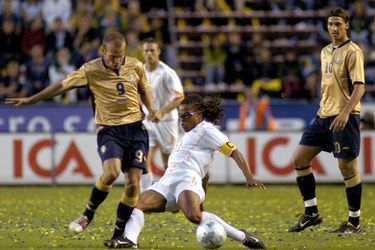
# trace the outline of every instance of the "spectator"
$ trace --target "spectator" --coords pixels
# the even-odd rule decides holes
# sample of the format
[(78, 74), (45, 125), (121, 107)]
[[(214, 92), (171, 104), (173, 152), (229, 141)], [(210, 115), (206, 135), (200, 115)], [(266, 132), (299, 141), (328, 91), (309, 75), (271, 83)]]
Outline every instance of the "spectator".
[(218, 35), (212, 37), (208, 45), (204, 47), (203, 51), (203, 55), (204, 59), (202, 70), (206, 75), (205, 80), (205, 84), (209, 91), (215, 89), (215, 84), (219, 83), (219, 86), (222, 90), (224, 86), (225, 88), (224, 81), (224, 75), (225, 73), (224, 64), (227, 56), (223, 48), (220, 40)]
[(129, 30), (126, 34), (126, 43), (127, 41), (126, 48), (126, 55), (137, 58), (138, 59), (142, 61), (143, 56), (139, 46), (140, 44), (138, 36), (138, 33), (134, 30)]
[(56, 18), (53, 23), (51, 31), (47, 34), (46, 40), (47, 46), (47, 54), (50, 56), (55, 54), (59, 48), (67, 48), (70, 50), (74, 49), (73, 48), (73, 38), (71, 34), (67, 29), (61, 18)]
[(71, 0), (43, 0), (43, 6), (42, 8), (43, 18), (46, 23), (46, 27), (48, 30), (52, 28), (53, 22), (56, 18), (61, 18), (64, 24), (67, 24), (69, 18), (70, 18), (72, 11)]
[(37, 0), (25, 0), (27, 1), (23, 1), (21, 5), (21, 15), (23, 19), (26, 23), (30, 23), (31, 21), (37, 17), (42, 15), (42, 9), (43, 5), (41, 1)]
[(15, 29), (15, 24), (13, 20), (11, 19), (7, 19), (2, 22), (0, 33), (0, 68), (4, 67), (6, 62), (13, 58), (20, 60), (21, 58), (20, 47), (21, 49), (21, 39), (20, 35), (18, 35)]
[[(64, 48), (59, 48), (59, 49), (56, 55), (56, 59), (53, 64), (49, 66), (49, 78), (50, 82), (57, 82), (62, 80), (65, 79), (68, 74), (68, 73), (72, 72), (76, 69), (75, 67), (71, 62), (71, 56), (70, 52), (68, 48), (62, 47)], [(55, 101), (61, 103), (76, 103), (77, 101), (77, 89), (73, 89), (68, 92), (65, 92), (64, 94), (53, 97)]]
[(4, 22), (6, 20), (11, 20), (14, 22), (15, 28), (15, 32), (18, 34), (20, 34), (22, 30), (22, 21), (18, 13), (19, 13), (18, 8), (17, 1), (15, 1), (5, 0), (2, 4), (2, 8), (0, 12), (0, 23)]
[(85, 0), (78, 0), (76, 3), (75, 11), (74, 12), (71, 16), (68, 21), (68, 25), (71, 30), (73, 30), (77, 28), (81, 18), (86, 18), (87, 16), (91, 17), (90, 23), (91, 22), (91, 27), (97, 27), (97, 23), (96, 16), (100, 15), (96, 13), (94, 15), (92, 8), (89, 1)]
[(240, 104), (239, 109), (239, 130), (243, 131), (252, 130), (266, 130), (271, 131), (276, 130), (276, 126), (274, 118), (272, 114), (271, 108), (269, 105), (269, 98), (266, 96), (258, 97), (256, 91), (252, 88), (248, 86), (245, 91), (246, 98), (244, 102)]
[(26, 86), (27, 96), (33, 95), (43, 89), (47, 86), (49, 82), (48, 71), (49, 66), (47, 61), (44, 56), (44, 52), (43, 47), (39, 44), (35, 44), (31, 49), (31, 59), (26, 65), (26, 72), (25, 74), (27, 79)]
[(87, 15), (86, 16), (82, 16), (79, 20), (78, 26), (76, 28), (74, 34), (74, 38), (73, 45), (75, 49), (79, 49), (80, 48), (87, 42), (91, 42), (95, 40), (99, 40), (99, 35), (96, 29), (92, 26), (91, 17)]
[(120, 13), (113, 5), (109, 4), (105, 6), (105, 11), (102, 15), (98, 16), (98, 27), (102, 34), (105, 34), (108, 30), (123, 31), (122, 18)]
[(7, 98), (20, 97), (25, 97), (27, 93), (24, 90), (25, 79), (20, 70), (20, 65), (18, 61), (16, 60), (11, 60), (7, 63), (6, 67), (6, 71), (5, 76), (1, 78), (0, 83), (0, 101), (4, 101), (6, 97)]
[(128, 29), (133, 29), (139, 33), (140, 34), (147, 32), (148, 28), (149, 25), (145, 16), (141, 13), (140, 6), (140, 1), (131, 0), (128, 2), (127, 9), (128, 9), (124, 16), (125, 21), (124, 22), (126, 31)]
[(308, 55), (306, 60), (305, 61), (304, 67), (302, 71), (303, 73), (303, 77), (305, 80), (305, 89), (307, 90), (309, 98), (313, 100), (314, 100), (318, 99), (320, 91), (320, 72), (319, 74), (320, 66), (320, 50), (317, 48), (315, 48), (310, 55)]
[(43, 50), (44, 51), (46, 47), (46, 40), (45, 42), (46, 36), (42, 20), (40, 16), (37, 17), (31, 21), (30, 27), (26, 30), (22, 37), (21, 43), (21, 47), (22, 51), (26, 56), (30, 56), (31, 50), (34, 46), (35, 45), (40, 45)]
[(278, 65), (273, 61), (272, 55), (269, 49), (264, 47), (260, 51), (260, 56), (257, 58), (255, 63), (252, 68), (255, 79), (252, 84), (253, 87), (256, 93), (260, 91), (263, 94), (265, 94), (271, 97), (279, 98), (281, 96), (282, 86), (282, 82), (280, 76)]
[(229, 41), (224, 47), (227, 56), (225, 62), (225, 81), (227, 84), (231, 84), (239, 82), (243, 84), (245, 81), (245, 76), (246, 72), (244, 71), (245, 65), (245, 58), (247, 54), (245, 44), (241, 41), (241, 37), (239, 33), (235, 32), (229, 34), (228, 39)]
[(302, 69), (298, 60), (298, 55), (294, 51), (290, 50), (286, 53), (284, 62), (282, 65), (281, 71), (283, 88), (284, 92), (284, 96), (282, 97), (289, 98), (307, 98), (308, 94), (304, 87), (305, 87), (304, 81), (302, 75)]
[(365, 111), (367, 112), (364, 112), (363, 116), (360, 121), (361, 121), (360, 125), (360, 129), (363, 130), (371, 130), (375, 129), (375, 122), (374, 113), (370, 111)]

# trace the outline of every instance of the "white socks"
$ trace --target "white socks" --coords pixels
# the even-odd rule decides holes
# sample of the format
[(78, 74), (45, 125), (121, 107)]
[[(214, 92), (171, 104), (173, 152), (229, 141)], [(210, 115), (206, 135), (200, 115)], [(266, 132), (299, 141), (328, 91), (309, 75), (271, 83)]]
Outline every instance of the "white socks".
[(125, 229), (124, 235), (130, 240), (134, 243), (137, 244), (137, 242), (139, 235), (141, 231), (144, 226), (144, 214), (142, 210), (135, 208), (134, 209), (131, 216), (126, 224)]
[(153, 181), (153, 177), (152, 173), (149, 173), (145, 174), (141, 176), (140, 185), (141, 193), (143, 192), (152, 185)]
[(228, 237), (232, 238), (232, 239), (242, 243), (245, 238), (245, 233), (233, 227), (221, 219), (221, 218), (214, 214), (207, 212), (202, 212), (202, 222), (206, 220), (211, 219), (216, 221), (220, 223), (224, 228), (226, 232)]

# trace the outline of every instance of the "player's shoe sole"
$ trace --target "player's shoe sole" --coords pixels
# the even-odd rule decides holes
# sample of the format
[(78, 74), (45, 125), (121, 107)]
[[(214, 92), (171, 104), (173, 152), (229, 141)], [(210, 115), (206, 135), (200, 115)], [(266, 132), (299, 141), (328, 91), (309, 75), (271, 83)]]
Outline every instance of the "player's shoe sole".
[(347, 221), (341, 223), (339, 227), (336, 229), (328, 231), (328, 232), (333, 233), (360, 233), (361, 231), (360, 226), (359, 224), (356, 228), (354, 225)]

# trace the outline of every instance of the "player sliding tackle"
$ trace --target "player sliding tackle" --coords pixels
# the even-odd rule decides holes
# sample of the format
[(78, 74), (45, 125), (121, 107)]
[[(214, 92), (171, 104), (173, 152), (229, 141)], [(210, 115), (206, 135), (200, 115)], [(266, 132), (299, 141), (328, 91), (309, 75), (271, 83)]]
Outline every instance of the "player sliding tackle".
[(182, 127), (186, 133), (169, 157), (167, 170), (163, 177), (142, 194), (130, 218), (126, 224), (124, 236), (105, 241), (105, 246), (112, 248), (136, 248), (138, 245), (138, 237), (144, 225), (144, 212), (161, 212), (174, 210), (176, 206), (179, 207), (189, 221), (195, 224), (199, 224), (204, 221), (209, 220), (214, 220), (223, 225), (228, 236), (236, 241), (241, 242), (245, 247), (262, 249), (265, 248), (264, 244), (258, 239), (251, 235), (246, 230), (239, 230), (228, 224), (216, 215), (209, 212), (202, 212), (199, 205), (205, 200), (205, 193), (202, 186), (202, 179), (208, 171), (208, 169), (213, 160), (215, 151), (219, 151), (234, 160), (242, 171), (248, 188), (257, 187), (264, 190), (265, 186), (258, 180), (254, 179), (247, 162), (240, 151), (228, 140), (228, 137), (218, 130), (215, 126), (219, 124), (223, 115), (222, 102), (218, 99), (209, 97), (203, 98), (198, 95), (189, 95), (182, 102), (179, 108), (179, 115)]

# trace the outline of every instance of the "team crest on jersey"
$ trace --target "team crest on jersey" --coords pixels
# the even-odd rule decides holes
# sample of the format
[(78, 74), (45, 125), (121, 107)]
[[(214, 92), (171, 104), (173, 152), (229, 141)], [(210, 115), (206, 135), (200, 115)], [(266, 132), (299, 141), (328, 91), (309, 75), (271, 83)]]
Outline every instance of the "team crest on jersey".
[(125, 73), (125, 77), (128, 82), (133, 83), (137, 82), (138, 77), (137, 76), (134, 70), (130, 70), (132, 71), (129, 71)]
[(343, 58), (339, 57), (335, 57), (337, 58), (334, 58), (334, 62), (337, 64), (342, 64), (343, 62)]

